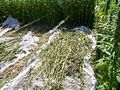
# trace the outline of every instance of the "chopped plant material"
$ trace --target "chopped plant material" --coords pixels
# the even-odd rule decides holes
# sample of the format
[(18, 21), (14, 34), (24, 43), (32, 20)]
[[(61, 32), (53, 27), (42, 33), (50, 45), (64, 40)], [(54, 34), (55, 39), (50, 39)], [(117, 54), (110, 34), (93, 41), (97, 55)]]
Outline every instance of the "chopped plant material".
[[(49, 87), (51, 86), (52, 88), (52, 90), (55, 90), (55, 88), (59, 88), (57, 89), (61, 90), (63, 89), (60, 89), (62, 82), (65, 78), (66, 76), (70, 76), (77, 77), (81, 82), (81, 87), (82, 85), (83, 73), (82, 69), (82, 65), (83, 59), (86, 54), (91, 52), (92, 51), (91, 42), (83, 32), (71, 30), (67, 30), (69, 31), (64, 31), (59, 33), (56, 38), (49, 46), (49, 47), (44, 50), (43, 49), (40, 53), (40, 57), (42, 60), (42, 64), (38, 65), (34, 72), (34, 77), (38, 77), (41, 73), (44, 73), (46, 78), (46, 82)], [(54, 85), (56, 86), (53, 86)]]
[(0, 62), (3, 62), (12, 60), (16, 58), (15, 54), (16, 56), (16, 53), (20, 52), (19, 47), (20, 47), (19, 43), (20, 39), (19, 38), (17, 39), (13, 39), (9, 41), (1, 42), (0, 43)]
[[(0, 74), (1, 81), (0, 79), (0, 83), (1, 90), (8, 89), (21, 89), (25, 90), (28, 89), (51, 90), (57, 90), (72, 89), (79, 90), (85, 88), (89, 84), (91, 89), (96, 84), (92, 83), (91, 84), (87, 83), (86, 84), (86, 79), (89, 79), (89, 82), (92, 82), (94, 78), (94, 73), (91, 72), (92, 70), (89, 63), (89, 60), (84, 64), (89, 66), (88, 68), (84, 67), (84, 69), (83, 70), (83, 65), (85, 56), (89, 54), (92, 55), (91, 53), (93, 50), (92, 46), (94, 46), (94, 40), (96, 40), (92, 37), (92, 34), (89, 35), (78, 29), (57, 28), (56, 29), (56, 30), (53, 29), (53, 34), (52, 32), (51, 34), (52, 30), (48, 33), (46, 33), (42, 35), (41, 34), (38, 41), (38, 37), (33, 37), (32, 33), (33, 32), (29, 31), (25, 34), (23, 30), (23, 36), (21, 31), (20, 33), (20, 40), (18, 43), (20, 51), (20, 52), (16, 54), (20, 54), (22, 49), (22, 53), (29, 53), (28, 55), (22, 58), (18, 61), (7, 66), (8, 67), (3, 70), (5, 71)], [(34, 35), (38, 35), (39, 34), (34, 32)], [(37, 48), (32, 49), (30, 49), (34, 47), (34, 46)], [(39, 41), (41, 43), (35, 43)], [(91, 56), (90, 60), (93, 57)], [(3, 61), (1, 64), (4, 63)], [(33, 58), (36, 57), (38, 58)]]

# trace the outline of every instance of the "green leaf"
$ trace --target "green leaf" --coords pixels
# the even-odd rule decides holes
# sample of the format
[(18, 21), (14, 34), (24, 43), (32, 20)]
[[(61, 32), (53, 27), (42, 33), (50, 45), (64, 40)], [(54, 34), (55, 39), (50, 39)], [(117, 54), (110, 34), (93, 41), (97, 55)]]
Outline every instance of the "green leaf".
[(116, 76), (117, 81), (120, 83), (120, 75), (118, 76)]

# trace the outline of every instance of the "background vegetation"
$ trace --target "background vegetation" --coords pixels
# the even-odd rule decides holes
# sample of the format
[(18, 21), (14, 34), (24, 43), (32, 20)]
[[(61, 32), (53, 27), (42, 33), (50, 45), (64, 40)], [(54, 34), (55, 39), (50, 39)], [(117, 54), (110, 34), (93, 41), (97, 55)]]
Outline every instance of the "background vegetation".
[(69, 20), (68, 20), (67, 24), (72, 27), (72, 26), (81, 25), (85, 25), (91, 28), (92, 28), (93, 24), (94, 16), (94, 12), (95, 0), (0, 0), (0, 21), (2, 21), (6, 19), (10, 14), (14, 17), (18, 19), (22, 22), (25, 23), (32, 21), (39, 18), (41, 19), (40, 23), (44, 23), (44, 24), (52, 26), (58, 24), (58, 22), (62, 20), (68, 16), (70, 16)]
[(120, 56), (120, 23), (120, 17), (118, 13), (120, 13), (119, 8), (119, 4), (118, 0), (106, 0), (108, 1), (102, 0), (98, 0), (97, 3), (98, 7), (96, 13), (96, 29), (98, 32), (98, 46), (96, 66), (96, 70), (98, 82), (97, 89), (100, 90), (119, 90), (120, 82), (120, 62), (119, 64)]

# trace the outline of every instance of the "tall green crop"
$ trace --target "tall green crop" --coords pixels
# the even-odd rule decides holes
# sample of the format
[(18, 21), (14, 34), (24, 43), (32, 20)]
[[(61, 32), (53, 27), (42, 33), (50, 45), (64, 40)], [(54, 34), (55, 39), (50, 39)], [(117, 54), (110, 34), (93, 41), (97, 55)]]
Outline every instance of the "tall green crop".
[(39, 18), (41, 19), (40, 23), (43, 23), (49, 25), (55, 25), (60, 21), (64, 19), (68, 16), (70, 16), (69, 20), (67, 21), (67, 25), (72, 26), (85, 25), (91, 28), (93, 26), (94, 14), (95, 0), (1, 0), (0, 3), (0, 22), (3, 22), (7, 17), (10, 14), (14, 17), (20, 20), (21, 22), (26, 23), (34, 20)]
[(116, 23), (120, 20), (118, 18), (118, 14), (119, 8), (118, 10), (118, 5), (115, 0), (108, 0), (106, 1), (102, 0), (98, 0), (98, 8), (96, 16), (97, 16), (97, 25), (96, 27), (99, 34), (98, 35), (98, 48), (96, 66), (96, 70), (98, 82), (97, 90), (118, 90), (119, 86), (119, 82), (120, 76), (118, 73), (120, 70), (120, 68), (118, 66), (120, 65), (119, 62), (119, 57), (120, 55), (118, 51), (119, 49), (119, 44), (117, 44), (119, 39), (118, 40), (119, 32), (117, 25), (118, 26), (120, 25)]

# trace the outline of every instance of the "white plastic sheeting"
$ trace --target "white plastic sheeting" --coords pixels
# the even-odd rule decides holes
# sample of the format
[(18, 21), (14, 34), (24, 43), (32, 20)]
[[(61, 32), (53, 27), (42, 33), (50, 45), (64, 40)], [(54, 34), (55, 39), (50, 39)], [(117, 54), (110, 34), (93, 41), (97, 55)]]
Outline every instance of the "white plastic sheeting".
[(17, 54), (16, 55), (16, 59), (6, 62), (2, 64), (1, 62), (0, 67), (0, 72), (1, 72), (5, 71), (8, 67), (16, 63), (20, 60), (26, 56), (28, 56), (30, 54), (30, 50), (34, 49), (37, 45), (38, 40), (39, 42), (39, 37), (33, 36), (32, 37), (32, 32), (30, 31), (24, 36), (23, 37), (21, 42), (20, 43), (21, 48), (20, 46), (20, 48), (21, 52)]
[(36, 60), (32, 63), (24, 70), (20, 73), (19, 74), (19, 75), (15, 77), (15, 78), (11, 80), (0, 89), (2, 90), (13, 90), (13, 89), (25, 76), (26, 75), (27, 75), (30, 70), (33, 69), (38, 62), (39, 60), (38, 59)]
[[(88, 55), (87, 53), (83, 60), (83, 70), (85, 75), (84, 76), (85, 83), (86, 83), (84, 87), (84, 90), (95, 90), (96, 82), (96, 80), (93, 69), (90, 64), (89, 62), (90, 56), (89, 52)], [(0, 89), (3, 90), (13, 90), (14, 87), (18, 85), (17, 84), (24, 78), (24, 76), (28, 74), (29, 70), (34, 68), (36, 64), (40, 64), (41, 62), (42, 61), (38, 61), (37, 59), (32, 63), (17, 76), (11, 80)], [(81, 89), (81, 85), (82, 85), (78, 79), (74, 77), (70, 76), (69, 77), (68, 75), (62, 83), (64, 90), (79, 90)], [(46, 49), (51, 42), (54, 41), (54, 40), (60, 32), (60, 30), (56, 30), (52, 31), (53, 30), (49, 31), (52, 32), (48, 40), (48, 42), (42, 45), (40, 50), (36, 52), (36, 54), (40, 53), (42, 49)], [(29, 52), (29, 51), (32, 46), (30, 46), (28, 45), (28, 49), (26, 45), (24, 48), (24, 44), (26, 44), (27, 45), (26, 43), (31, 43), (31, 45), (38, 46), (32, 42), (34, 42), (38, 41), (38, 39), (34, 40), (29, 41), (31, 42), (25, 42), (29, 39), (30, 37), (31, 39), (31, 32), (30, 32), (25, 36), (24, 37), (23, 41), (26, 41), (24, 42), (21, 42), (20, 46), (21, 45), (22, 45), (21, 50), (22, 48), (25, 52)], [(36, 81), (31, 81), (33, 82), (33, 86), (29, 88), (31, 89), (30, 90), (36, 86), (40, 87), (44, 87), (44, 80), (34, 80)], [(92, 34), (91, 32), (91, 34), (87, 34), (87, 37), (91, 40), (92, 44), (92, 48), (95, 49), (96, 45), (96, 41)], [(29, 36), (29, 38), (28, 38), (27, 36)]]
[(20, 47), (21, 45), (20, 49), (25, 52), (27, 53), (28, 52), (32, 49), (34, 49), (34, 46), (35, 48), (38, 44), (36, 43), (39, 42), (39, 37), (33, 36), (32, 37), (32, 32), (30, 31), (24, 36), (23, 37), (21, 42), (20, 43)]
[(9, 31), (13, 29), (9, 28), (5, 28), (7, 29), (2, 30), (2, 32), (0, 32), (0, 38), (2, 36)]
[(3, 22), (2, 27), (4, 29), (11, 28), (12, 29), (16, 29), (20, 27), (21, 23), (16, 19), (14, 19), (10, 14), (7, 19)]
[(9, 31), (13, 29), (18, 29), (20, 27), (21, 23), (16, 19), (14, 19), (10, 14), (8, 17), (3, 23), (1, 29), (2, 27), (2, 32), (0, 32), (0, 38), (2, 36)]
[(91, 40), (92, 44), (92, 49), (95, 49), (97, 44), (96, 39), (95, 41), (95, 36), (94, 38), (92, 34), (86, 36)]
[(93, 35), (92, 30), (84, 26), (80, 26), (82, 27), (77, 27), (73, 29), (77, 31), (78, 30), (84, 32), (91, 41), (92, 43), (92, 48), (95, 49), (97, 43), (95, 39), (95, 37), (93, 37)]
[(84, 26), (80, 26), (82, 27), (77, 27), (72, 30), (77, 30), (78, 31), (79, 30), (83, 32), (88, 35), (92, 34), (92, 33), (91, 29), (88, 28)]
[[(16, 87), (20, 82), (21, 81), (25, 78), (23, 77), (26, 76), (31, 69), (34, 69), (35, 65), (41, 63), (39, 59), (37, 57), (35, 61), (34, 59), (34, 63), (33, 61), (29, 66), (26, 66), (28, 67), (24, 70), (17, 76), (4, 85), (1, 89), (2, 90), (13, 90), (15, 86)], [(39, 39), (35, 37), (34, 36), (34, 40), (31, 36), (31, 34), (33, 33), (29, 32), (23, 37), (23, 41), (19, 44), (23, 46), (21, 47), (25, 52), (29, 52), (30, 48), (31, 48), (30, 44), (36, 46), (38, 45), (33, 42), (39, 41)], [(43, 44), (41, 47), (41, 49), (45, 49), (44, 45), (45, 47), (46, 45), (46, 49), (47, 47), (55, 38), (58, 33), (59, 32), (53, 32), (55, 33), (51, 34), (49, 38), (47, 43)], [(42, 50), (40, 50), (35, 53), (37, 54)], [(32, 41), (27, 41), (28, 39)], [(42, 83), (41, 81), (41, 85), (44, 85)], [(25, 44), (25, 48), (24, 46)], [(26, 46), (27, 45), (29, 46)]]
[(62, 85), (64, 89), (65, 90), (81, 90), (81, 86), (82, 87), (80, 82), (81, 82), (79, 79), (71, 76), (67, 76), (63, 82), (62, 81)]
[[(89, 59), (91, 58), (91, 54), (89, 53), (88, 52), (86, 56), (84, 56), (83, 63), (83, 69), (85, 76), (84, 74), (85, 85), (84, 89), (87, 90), (95, 90), (97, 80), (96, 79), (93, 68), (92, 67), (90, 64)], [(89, 34), (87, 34), (87, 37), (91, 40), (92, 44), (92, 49), (94, 50), (96, 47), (97, 42), (96, 41), (94, 36), (93, 38), (93, 33)], [(88, 30), (89, 30), (89, 29), (88, 28)]]
[[(80, 89), (85, 90), (95, 90), (96, 84), (96, 80), (94, 72), (92, 66), (90, 64), (89, 59), (91, 58), (91, 54), (89, 53), (87, 53), (85, 57), (84, 55), (83, 62), (83, 69), (84, 73), (83, 71), (84, 75), (84, 78), (83, 76), (85, 85), (81, 86), (83, 84), (80, 84), (80, 82), (78, 78), (67, 76), (63, 82), (62, 84), (64, 88), (64, 90), (82, 90)], [(93, 48), (91, 49), (95, 49), (96, 47), (97, 42), (96, 41), (94, 36), (93, 38), (93, 33), (92, 32), (89, 28), (82, 26), (79, 28), (80, 27), (76, 28), (73, 29), (77, 31), (78, 30), (84, 32), (89, 39), (90, 39), (92, 43), (91, 47)]]
[(3, 42), (8, 41), (14, 39), (14, 37), (0, 37), (0, 43)]
[(8, 67), (16, 63), (24, 57), (30, 54), (29, 52), (27, 53), (23, 53), (18, 55), (16, 59), (9, 61), (8, 61), (4, 63), (0, 63), (0, 73), (4, 72)]
[[(87, 53), (85, 57), (84, 55), (83, 64), (84, 77), (83, 77), (85, 81), (85, 85), (82, 86), (82, 84), (80, 80), (80, 79), (77, 78), (72, 76), (67, 76), (66, 75), (65, 80), (62, 81), (62, 85), (64, 89), (65, 90), (83, 90), (81, 89), (86, 90), (95, 90), (96, 82), (96, 80), (93, 69), (89, 62), (89, 60), (91, 57), (91, 56), (88, 52), (88, 55)], [(87, 34), (85, 35), (90, 39), (92, 43), (91, 47), (93, 48), (91, 49), (95, 49), (96, 45), (96, 42), (95, 37), (93, 37), (92, 31), (89, 29), (85, 27), (84, 28), (83, 30), (79, 30), (81, 31)], [(45, 87), (45, 82), (46, 78), (43, 78), (39, 77), (39, 79), (34, 81), (33, 80), (33, 85), (32, 87), (38, 86), (37, 87), (41, 88)], [(52, 35), (50, 37), (47, 45), (43, 45), (43, 49), (45, 49), (49, 43), (50, 42), (54, 40), (56, 38), (57, 34), (61, 32), (60, 30), (51, 30), (50, 32)], [(80, 29), (75, 29), (78, 30)], [(84, 30), (86, 31), (83, 31)]]
[(50, 35), (49, 39), (47, 43), (50, 44), (52, 42), (53, 42), (57, 35), (58, 34), (62, 31), (59, 30), (57, 30), (55, 31), (51, 30), (50, 33), (52, 32), (51, 37)]
[[(57, 30), (53, 29), (52, 31), (51, 29), (49, 33), (51, 34), (48, 40), (47, 43), (46, 43), (42, 45), (40, 50), (36, 52), (39, 53), (40, 53), (42, 49), (46, 49), (49, 45), (50, 43), (54, 41), (54, 40), (61, 31), (62, 30)], [(51, 33), (51, 32), (52, 32), (53, 33)]]
[(88, 55), (86, 55), (83, 60), (83, 70), (85, 75), (84, 76), (84, 84), (85, 82), (84, 89), (87, 90), (95, 90), (96, 84), (96, 80), (94, 72), (92, 67), (89, 62), (90, 56)]

